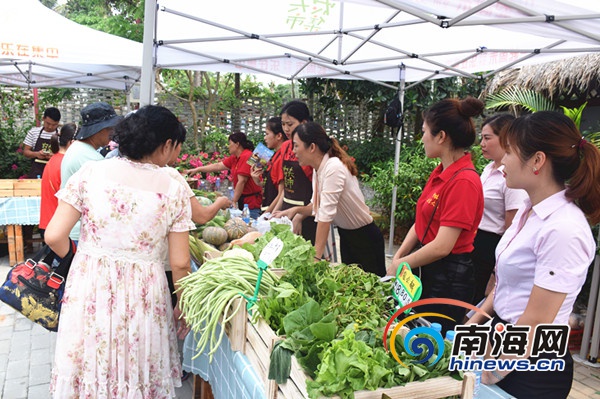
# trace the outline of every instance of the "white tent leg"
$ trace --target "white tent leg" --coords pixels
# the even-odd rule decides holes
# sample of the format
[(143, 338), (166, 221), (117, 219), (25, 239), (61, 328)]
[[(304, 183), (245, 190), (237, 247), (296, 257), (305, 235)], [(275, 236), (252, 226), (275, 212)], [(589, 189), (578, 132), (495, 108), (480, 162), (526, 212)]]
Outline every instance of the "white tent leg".
[[(393, 250), (393, 246), (395, 226), (395, 212), (397, 197), (397, 186), (394, 184), (392, 194), (392, 201), (390, 215), (390, 226), (388, 250), (387, 256), (390, 257), (394, 255)], [(403, 125), (401, 125), (396, 136), (395, 141), (394, 176), (398, 175), (400, 150), (403, 132)], [(401, 63), (400, 70), (400, 88), (398, 94), (401, 105), (401, 112), (403, 115), (404, 109), (405, 81), (405, 65)]]
[(143, 46), (143, 54), (140, 89), (140, 106), (154, 104), (154, 64), (154, 40), (156, 25), (157, 4), (155, 0), (145, 0), (144, 23)]

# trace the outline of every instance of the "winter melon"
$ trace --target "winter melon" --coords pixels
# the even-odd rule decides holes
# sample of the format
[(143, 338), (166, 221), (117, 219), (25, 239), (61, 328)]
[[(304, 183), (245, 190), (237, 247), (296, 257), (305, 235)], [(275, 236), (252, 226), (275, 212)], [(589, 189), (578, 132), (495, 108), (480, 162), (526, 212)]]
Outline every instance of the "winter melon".
[(202, 238), (204, 241), (217, 247), (226, 242), (228, 238), (228, 232), (223, 228), (215, 226), (208, 226), (203, 230), (202, 234)]
[(237, 218), (232, 218), (225, 223), (224, 228), (226, 230), (229, 240), (233, 240), (238, 239), (244, 236), (248, 231), (248, 227), (246, 223), (240, 218), (236, 217)]

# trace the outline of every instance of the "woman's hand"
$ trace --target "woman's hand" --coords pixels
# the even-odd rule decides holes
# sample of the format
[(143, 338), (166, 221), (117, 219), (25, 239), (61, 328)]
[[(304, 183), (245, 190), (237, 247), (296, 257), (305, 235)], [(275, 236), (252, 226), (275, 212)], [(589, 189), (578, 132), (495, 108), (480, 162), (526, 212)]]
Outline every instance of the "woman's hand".
[(302, 223), (304, 219), (303, 215), (299, 213), (295, 213), (297, 214), (292, 218), (293, 232), (294, 234), (301, 235), (302, 233)]
[(257, 166), (260, 164), (256, 164), (251, 167), (251, 176), (254, 178), (260, 179), (262, 176), (263, 172), (263, 168), (261, 166)]
[(232, 202), (229, 198), (224, 196), (220, 196), (213, 202), (216, 203), (219, 208), (224, 210), (231, 207), (232, 203)]
[(187, 176), (191, 175), (192, 174), (199, 173), (200, 169), (201, 168), (194, 168), (190, 169), (186, 169), (182, 171), (183, 174)]
[(177, 304), (173, 311), (174, 320), (177, 337), (182, 340), (186, 337), (190, 330), (190, 327), (188, 326), (184, 316), (179, 307), (179, 304)]
[(386, 266), (386, 275), (392, 276), (396, 276), (397, 270), (399, 266), (403, 261), (403, 258), (396, 258), (396, 254), (391, 263), (387, 268)]
[(286, 217), (291, 220), (294, 218), (295, 214), (294, 208), (288, 208), (290, 209), (274, 211), (271, 217), (278, 218)]

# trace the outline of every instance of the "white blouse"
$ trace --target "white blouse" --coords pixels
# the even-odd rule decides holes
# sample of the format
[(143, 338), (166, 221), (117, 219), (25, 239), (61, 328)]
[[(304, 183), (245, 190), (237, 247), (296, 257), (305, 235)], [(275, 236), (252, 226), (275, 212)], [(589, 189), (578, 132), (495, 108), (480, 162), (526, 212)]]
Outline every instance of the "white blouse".
[(484, 210), (482, 219), (479, 225), (479, 229), (501, 235), (505, 232), (505, 214), (507, 211), (519, 209), (528, 197), (526, 190), (508, 188), (503, 173), (504, 165), (494, 169), (494, 162), (490, 162), (484, 169), (481, 175), (484, 195)]
[[(523, 313), (527, 305), (534, 285), (548, 290), (567, 294), (565, 299), (555, 319), (553, 324), (567, 324), (576, 298), (585, 281), (588, 268), (594, 258), (596, 247), (590, 227), (582, 211), (572, 202), (565, 197), (565, 190), (553, 195), (531, 208), (531, 202), (527, 199), (526, 206), (519, 209), (512, 224), (502, 237), (496, 249), (496, 275), (497, 279), (494, 300), (494, 309), (499, 317), (510, 323), (516, 323)], [(532, 208), (532, 212), (527, 219), (527, 215)]]

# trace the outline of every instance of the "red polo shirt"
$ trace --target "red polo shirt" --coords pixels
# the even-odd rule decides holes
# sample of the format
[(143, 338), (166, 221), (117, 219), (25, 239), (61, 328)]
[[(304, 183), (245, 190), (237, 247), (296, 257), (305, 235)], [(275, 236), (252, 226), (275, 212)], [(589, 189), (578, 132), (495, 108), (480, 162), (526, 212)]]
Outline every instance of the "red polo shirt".
[[(439, 230), (439, 226), (458, 227), (462, 230), (451, 252), (452, 254), (470, 253), (473, 249), (473, 243), (483, 212), (483, 190), (479, 175), (471, 170), (465, 170), (460, 172), (453, 178), (456, 172), (464, 168), (474, 168), (470, 154), (466, 154), (443, 171), (441, 164), (432, 172), (417, 203), (416, 211), (415, 230), (419, 240), (423, 240), (423, 245), (433, 241)], [(424, 239), (422, 238), (438, 200), (439, 204)]]
[(240, 175), (249, 177), (242, 191), (243, 203), (248, 205), (250, 209), (260, 209), (262, 201), (262, 188), (255, 184), (251, 176), (251, 167), (247, 162), (252, 155), (252, 151), (245, 148), (238, 158), (237, 156), (231, 155), (222, 161), (225, 166), (231, 171), (234, 187), (237, 186), (239, 174)]
[(282, 162), (283, 160), (281, 148), (276, 151), (269, 162), (267, 167), (267, 171), (270, 175), (273, 184), (277, 187), (284, 177), (283, 175)]

